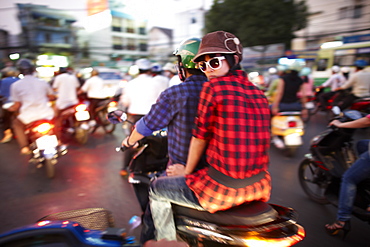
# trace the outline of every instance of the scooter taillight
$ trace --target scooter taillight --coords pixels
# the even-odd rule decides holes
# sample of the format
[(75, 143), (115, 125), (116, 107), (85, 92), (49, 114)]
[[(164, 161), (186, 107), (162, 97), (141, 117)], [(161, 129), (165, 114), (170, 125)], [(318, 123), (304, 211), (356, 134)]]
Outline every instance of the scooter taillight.
[(245, 246), (254, 247), (268, 246), (271, 247), (286, 247), (294, 245), (302, 241), (305, 237), (305, 231), (303, 227), (299, 225), (297, 225), (298, 229), (297, 228), (297, 233), (292, 236), (288, 236), (283, 238), (270, 239), (266, 238), (255, 238), (245, 239), (243, 242), (247, 245)]
[(86, 111), (87, 109), (87, 105), (83, 104), (78, 104), (80, 105), (77, 105), (75, 109), (77, 112)]
[(119, 104), (115, 101), (111, 101), (108, 105), (108, 107), (115, 107)]
[(297, 127), (297, 122), (295, 121), (289, 121), (288, 123), (288, 127), (292, 128), (293, 127)]
[(33, 128), (33, 131), (36, 132), (43, 134), (45, 134), (49, 132), (54, 126), (52, 124), (48, 123), (43, 123), (37, 126), (38, 127)]

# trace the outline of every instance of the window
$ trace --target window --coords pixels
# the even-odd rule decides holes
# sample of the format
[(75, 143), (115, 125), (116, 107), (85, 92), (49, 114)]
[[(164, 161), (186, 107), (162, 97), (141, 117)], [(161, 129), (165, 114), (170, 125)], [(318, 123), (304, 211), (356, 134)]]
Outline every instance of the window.
[(112, 20), (112, 31), (120, 32), (122, 30), (121, 19), (116, 17), (113, 17)]
[(363, 6), (361, 5), (355, 5), (353, 11), (353, 18), (361, 18), (362, 14), (362, 12)]
[(44, 40), (45, 38), (45, 43), (51, 43), (51, 37), (50, 33), (45, 33)]
[(317, 71), (325, 71), (327, 69), (328, 59), (319, 59), (317, 62)]
[(131, 20), (127, 20), (127, 25), (126, 32), (129, 33), (135, 33), (134, 23), (135, 22)]
[(349, 10), (349, 8), (347, 7), (343, 7), (339, 9), (339, 20), (343, 19), (348, 18)]

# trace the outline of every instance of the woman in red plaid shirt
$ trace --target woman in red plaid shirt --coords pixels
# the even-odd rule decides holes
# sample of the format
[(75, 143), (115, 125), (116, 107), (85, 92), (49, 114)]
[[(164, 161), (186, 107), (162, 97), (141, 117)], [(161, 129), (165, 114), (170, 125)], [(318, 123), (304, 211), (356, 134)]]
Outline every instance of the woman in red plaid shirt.
[[(209, 80), (203, 84), (196, 118), (186, 166), (176, 164), (167, 169), (168, 175), (186, 175), (158, 179), (152, 183), (150, 193), (152, 213), (158, 239), (165, 238), (172, 240), (177, 239), (172, 216), (170, 202), (207, 211), (212, 213), (255, 200), (269, 201), (271, 186), (271, 179), (267, 170), (269, 162), (268, 152), (270, 143), (270, 112), (267, 99), (261, 91), (248, 80), (244, 71), (240, 70), (239, 64), (242, 59), (242, 46), (238, 38), (229, 32), (217, 31), (204, 36), (201, 42), (199, 50), (193, 61), (198, 63), (199, 69), (205, 73)], [(209, 167), (194, 171), (201, 156), (205, 151)]]

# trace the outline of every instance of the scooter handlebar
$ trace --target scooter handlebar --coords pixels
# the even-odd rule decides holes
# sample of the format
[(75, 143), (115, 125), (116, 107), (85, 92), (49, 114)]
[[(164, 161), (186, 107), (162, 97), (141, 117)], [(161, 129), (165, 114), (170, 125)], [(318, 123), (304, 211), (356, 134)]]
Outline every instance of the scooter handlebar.
[(121, 152), (119, 151), (123, 152), (127, 150), (128, 149), (130, 148), (125, 146), (119, 146), (121, 147), (116, 147), (116, 152)]

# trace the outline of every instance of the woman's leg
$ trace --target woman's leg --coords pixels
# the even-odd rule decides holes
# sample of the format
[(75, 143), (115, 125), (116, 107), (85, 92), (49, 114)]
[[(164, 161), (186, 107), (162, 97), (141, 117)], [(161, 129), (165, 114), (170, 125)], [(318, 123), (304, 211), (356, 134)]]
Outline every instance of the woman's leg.
[(369, 152), (367, 151), (362, 153), (358, 160), (343, 174), (340, 191), (337, 219), (340, 221), (346, 221), (350, 219), (352, 211), (354, 201), (356, 196), (357, 188), (357, 184), (365, 179), (370, 177), (370, 159)]

